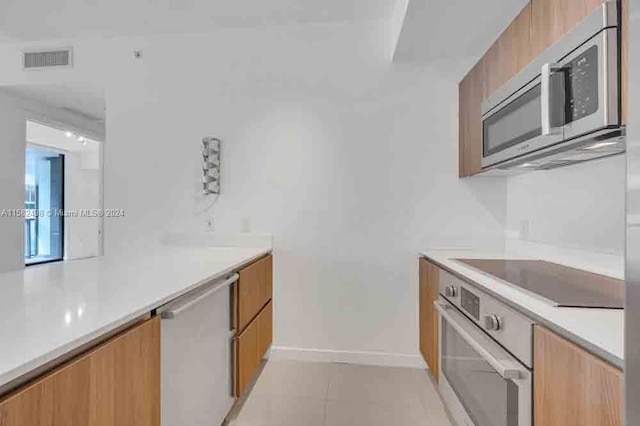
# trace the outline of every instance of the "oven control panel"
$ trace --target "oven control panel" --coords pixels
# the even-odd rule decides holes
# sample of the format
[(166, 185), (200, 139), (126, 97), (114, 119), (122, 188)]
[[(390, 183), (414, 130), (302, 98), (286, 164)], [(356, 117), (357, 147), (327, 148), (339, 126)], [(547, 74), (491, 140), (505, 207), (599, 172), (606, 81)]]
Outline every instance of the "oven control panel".
[(480, 298), (476, 295), (470, 291), (463, 287), (462, 287), (460, 291), (461, 298), (460, 302), (461, 304), (461, 308), (474, 318), (476, 321), (480, 321)]
[(534, 322), (502, 301), (484, 291), (481, 285), (468, 282), (440, 268), (439, 279), (439, 290), (441, 297), (454, 306), (481, 330), (492, 338), (517, 357), (526, 365), (531, 368), (533, 355), (533, 326)]

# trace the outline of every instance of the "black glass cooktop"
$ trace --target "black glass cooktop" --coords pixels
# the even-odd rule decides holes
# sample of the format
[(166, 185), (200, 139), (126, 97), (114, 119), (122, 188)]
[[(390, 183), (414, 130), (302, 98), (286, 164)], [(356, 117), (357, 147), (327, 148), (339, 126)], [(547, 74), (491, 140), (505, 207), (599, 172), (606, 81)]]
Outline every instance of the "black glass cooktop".
[(478, 259), (457, 259), (458, 261), (540, 296), (556, 306), (565, 307), (605, 308), (618, 309), (624, 308), (624, 298), (625, 292), (624, 281), (540, 260)]

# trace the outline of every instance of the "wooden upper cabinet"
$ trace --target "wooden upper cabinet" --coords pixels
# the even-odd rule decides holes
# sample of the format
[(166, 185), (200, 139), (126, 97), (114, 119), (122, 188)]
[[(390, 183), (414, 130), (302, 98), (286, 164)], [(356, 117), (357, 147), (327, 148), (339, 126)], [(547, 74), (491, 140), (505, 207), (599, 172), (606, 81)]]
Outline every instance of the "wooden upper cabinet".
[(481, 171), (481, 141), (482, 137), (481, 110), (481, 102), (501, 87), (528, 65), (534, 59), (531, 47), (531, 8), (530, 3), (520, 12), (516, 18), (489, 49), (481, 60), (477, 63), (460, 83), (459, 88), (459, 177), (466, 177), (474, 175)]
[(528, 3), (488, 50), (484, 57), (483, 66), (484, 81), (483, 86), (483, 99), (488, 97), (526, 67), (535, 58), (531, 44), (531, 4)]
[(160, 317), (154, 318), (101, 345), (95, 349), (16, 392), (0, 400), (0, 426), (120, 426), (125, 425), (148, 426), (160, 426)]
[(500, 53), (501, 82), (500, 86), (504, 85), (512, 78), (522, 71), (534, 58), (533, 50), (531, 46), (531, 4), (529, 2), (507, 28), (498, 40), (498, 44)]
[(573, 29), (593, 12), (593, 11), (606, 0), (531, 0), (531, 45), (534, 57), (549, 47), (550, 45), (559, 40)]
[(419, 344), (420, 350), (435, 380), (438, 381), (438, 318), (438, 314), (433, 304), (439, 298), (439, 269), (437, 266), (426, 259), (422, 258), (419, 261), (419, 328), (420, 332), (419, 337)]
[(459, 86), (459, 118), (459, 177), (467, 177), (479, 173), (481, 169), (481, 104), (483, 97), (484, 86), (483, 85), (483, 73), (484, 61), (481, 60), (467, 75), (462, 81)]
[(536, 426), (622, 426), (623, 375), (621, 371), (587, 352), (582, 348), (540, 326), (534, 326), (534, 417)]
[(480, 101), (482, 101), (488, 97), (500, 87), (504, 82), (504, 72), (501, 65), (500, 44), (498, 39), (488, 50), (480, 62), (480, 70), (476, 71), (477, 76), (480, 80), (482, 89)]

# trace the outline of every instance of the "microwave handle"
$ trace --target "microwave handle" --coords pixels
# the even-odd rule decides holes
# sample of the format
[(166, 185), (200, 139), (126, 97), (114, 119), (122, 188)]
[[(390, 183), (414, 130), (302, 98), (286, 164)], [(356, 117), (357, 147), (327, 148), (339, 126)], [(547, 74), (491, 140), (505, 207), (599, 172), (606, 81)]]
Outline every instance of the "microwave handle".
[(552, 127), (551, 118), (551, 107), (552, 97), (551, 78), (554, 73), (562, 69), (558, 64), (552, 63), (546, 63), (542, 66), (541, 73), (541, 119), (542, 135), (545, 136), (561, 133), (563, 128), (559, 127)]
[[(434, 306), (439, 313), (455, 330), (460, 336), (465, 341), (489, 363), (498, 373), (503, 378), (509, 380), (515, 380), (523, 378), (522, 368), (517, 367), (517, 362), (511, 362), (507, 365), (483, 346), (483, 345), (474, 339), (471, 334), (462, 323), (462, 321), (454, 318), (458, 316), (454, 311), (451, 305), (439, 301), (435, 301)], [(463, 318), (461, 314), (459, 319)]]

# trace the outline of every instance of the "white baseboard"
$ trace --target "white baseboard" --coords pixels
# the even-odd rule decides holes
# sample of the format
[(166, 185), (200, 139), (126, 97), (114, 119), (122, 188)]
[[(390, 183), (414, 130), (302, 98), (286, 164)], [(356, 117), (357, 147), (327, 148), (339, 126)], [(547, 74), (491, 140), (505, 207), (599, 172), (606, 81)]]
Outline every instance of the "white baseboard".
[(268, 358), (274, 360), (292, 360), (322, 362), (344, 363), (362, 365), (393, 367), (418, 368), (425, 369), (426, 365), (421, 355), (392, 354), (394, 353), (372, 352), (345, 351), (294, 348), (290, 347), (281, 347), (275, 346), (270, 349)]

